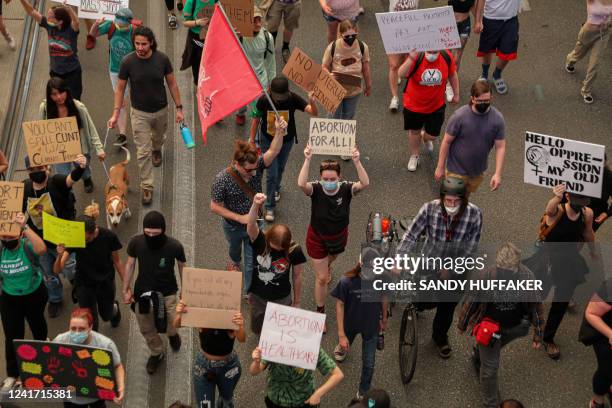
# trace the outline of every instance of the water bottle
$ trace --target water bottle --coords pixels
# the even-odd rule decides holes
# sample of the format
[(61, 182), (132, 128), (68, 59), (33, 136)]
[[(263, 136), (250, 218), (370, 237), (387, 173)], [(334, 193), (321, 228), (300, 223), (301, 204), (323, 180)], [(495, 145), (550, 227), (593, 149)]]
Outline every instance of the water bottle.
[(190, 129), (181, 122), (180, 125), (180, 129), (183, 140), (185, 145), (187, 149), (191, 149), (195, 147), (195, 143), (192, 136)]
[(384, 330), (380, 330), (378, 335), (377, 346), (377, 350), (381, 351), (384, 350)]
[(380, 242), (382, 239), (382, 230), (381, 217), (380, 213), (375, 213), (372, 223), (372, 233), (373, 231), (372, 240), (375, 242)]

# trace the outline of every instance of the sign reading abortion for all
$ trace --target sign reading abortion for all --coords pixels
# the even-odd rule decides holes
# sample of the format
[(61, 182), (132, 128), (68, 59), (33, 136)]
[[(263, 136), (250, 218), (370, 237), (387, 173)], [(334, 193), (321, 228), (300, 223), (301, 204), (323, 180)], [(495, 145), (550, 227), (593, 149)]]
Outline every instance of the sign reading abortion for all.
[(129, 0), (80, 0), (78, 15), (79, 18), (88, 19), (112, 19), (120, 8), (129, 8)]
[(551, 188), (559, 184), (564, 183), (568, 192), (574, 193), (597, 198), (601, 198), (604, 167), (605, 146), (540, 134), (526, 131), (525, 142), (524, 182), (527, 183)]
[(387, 54), (399, 54), (408, 53), (413, 50), (420, 51), (433, 51), (460, 48), (461, 44), (452, 7), (447, 6), (442, 7), (385, 13), (376, 13), (376, 18), (385, 49)]
[(20, 182), (6, 182), (0, 181), (0, 235), (4, 235), (8, 236), (17, 237), (21, 235), (21, 227), (17, 224), (13, 223), (13, 220), (16, 215), (22, 211), (24, 190), (24, 184)]
[(345, 120), (318, 118), (310, 118), (309, 139), (308, 143), (311, 147), (312, 154), (331, 155), (352, 156), (352, 152), (355, 145), (356, 127), (356, 120)]
[(266, 308), (263, 326), (259, 344), (262, 351), (262, 359), (269, 361), (310, 370), (316, 370), (321, 341), (326, 315), (305, 310), (268, 302)]
[(75, 160), (77, 155), (81, 154), (81, 147), (80, 136), (76, 118), (72, 116), (64, 118), (35, 121), (25, 122), (22, 125), (27, 151), (32, 166), (40, 166), (44, 165), (71, 162)]

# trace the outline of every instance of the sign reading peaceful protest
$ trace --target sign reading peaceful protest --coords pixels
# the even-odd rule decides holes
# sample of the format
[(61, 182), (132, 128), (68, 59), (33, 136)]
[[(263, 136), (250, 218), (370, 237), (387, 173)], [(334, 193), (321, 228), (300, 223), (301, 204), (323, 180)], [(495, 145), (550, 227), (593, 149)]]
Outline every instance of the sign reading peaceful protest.
[(291, 54), (289, 59), (283, 70), (283, 74), (306, 92), (313, 92), (314, 97), (328, 112), (333, 113), (347, 93), (346, 89), (337, 81), (333, 77), (330, 73), (322, 69), (321, 65), (317, 63), (296, 46)]
[(129, 7), (129, 0), (80, 0), (78, 15), (79, 18), (88, 19), (112, 19), (119, 9)]
[(191, 327), (234, 330), (239, 328), (232, 321), (233, 315), (241, 310), (242, 273), (231, 271), (221, 271), (184, 267), (182, 278), (182, 299), (187, 307), (187, 312), (182, 315), (182, 326)]
[(259, 346), (262, 351), (262, 359), (278, 363), (310, 370), (315, 370), (318, 359), (319, 351), (326, 315), (269, 302), (267, 304)]
[(106, 400), (112, 400), (117, 396), (114, 364), (111, 350), (75, 344), (66, 344), (32, 340), (12, 340), (16, 353), (21, 381), (25, 389), (64, 388), (72, 392), (72, 396), (85, 397)]
[(309, 139), (308, 143), (311, 147), (312, 154), (351, 156), (355, 144), (356, 128), (356, 120), (345, 120), (318, 118), (310, 118)]
[(27, 151), (32, 166), (70, 162), (74, 161), (77, 155), (81, 154), (81, 147), (80, 136), (77, 122), (75, 117), (68, 117), (64, 118), (25, 122), (22, 125)]
[(85, 229), (84, 222), (70, 221), (61, 219), (45, 212), (42, 213), (43, 225), (43, 239), (56, 245), (61, 244), (69, 248), (85, 248)]
[(399, 54), (408, 53), (413, 50), (420, 51), (433, 51), (460, 48), (461, 44), (452, 7), (447, 6), (442, 7), (387, 13), (376, 13), (376, 17), (386, 53), (391, 54)]
[(14, 223), (13, 220), (16, 214), (22, 212), (24, 189), (24, 184), (19, 182), (6, 182), (0, 181), (0, 235), (16, 237), (21, 234), (20, 226)]
[(527, 183), (551, 188), (564, 182), (567, 192), (575, 193), (596, 198), (601, 198), (604, 164), (605, 146), (540, 134), (526, 131), (525, 139), (524, 183)]

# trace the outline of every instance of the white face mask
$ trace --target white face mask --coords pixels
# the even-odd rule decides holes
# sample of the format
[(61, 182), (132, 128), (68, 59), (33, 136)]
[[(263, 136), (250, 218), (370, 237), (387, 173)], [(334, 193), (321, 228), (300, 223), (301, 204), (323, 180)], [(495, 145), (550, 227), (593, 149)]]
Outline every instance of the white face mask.
[(428, 62), (432, 62), (436, 61), (439, 55), (439, 53), (437, 52), (435, 53), (425, 53), (425, 58), (426, 58)]
[(448, 215), (452, 216), (456, 215), (459, 211), (460, 207), (460, 205), (454, 206), (455, 207), (451, 207), (444, 205), (445, 209)]

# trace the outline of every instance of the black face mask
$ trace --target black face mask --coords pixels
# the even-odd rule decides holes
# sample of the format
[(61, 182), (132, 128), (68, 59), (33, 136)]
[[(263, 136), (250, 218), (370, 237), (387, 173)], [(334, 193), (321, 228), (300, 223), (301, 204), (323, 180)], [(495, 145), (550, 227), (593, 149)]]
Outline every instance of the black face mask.
[(29, 178), (35, 183), (41, 184), (42, 183), (46, 180), (47, 176), (47, 174), (45, 170), (39, 170), (41, 171), (37, 171), (29, 173)]
[(343, 36), (343, 39), (345, 43), (349, 46), (352, 46), (357, 37), (356, 33), (351, 35)]
[(479, 103), (475, 104), (475, 108), (479, 113), (483, 114), (489, 109), (491, 104), (487, 102), (483, 103)]
[(19, 243), (19, 239), (14, 239), (12, 240), (2, 241), (2, 246), (10, 250), (13, 250), (18, 247)]
[(570, 202), (570, 206), (574, 212), (579, 213), (581, 213), (582, 209), (583, 209), (584, 205), (572, 204)]
[(146, 243), (149, 248), (152, 249), (158, 249), (162, 247), (166, 242), (167, 238), (165, 234), (163, 232), (162, 234), (154, 236), (150, 236), (146, 234), (144, 234)]

